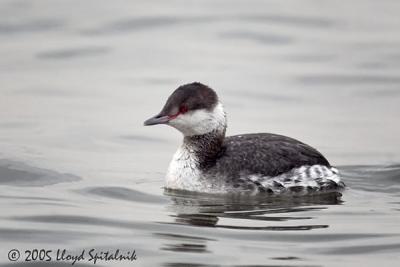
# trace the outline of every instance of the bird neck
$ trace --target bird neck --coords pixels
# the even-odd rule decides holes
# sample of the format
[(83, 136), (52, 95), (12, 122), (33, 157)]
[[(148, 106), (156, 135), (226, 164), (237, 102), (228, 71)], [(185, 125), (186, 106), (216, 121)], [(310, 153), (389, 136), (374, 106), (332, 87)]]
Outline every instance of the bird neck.
[(189, 152), (194, 154), (196, 160), (199, 167), (203, 169), (212, 166), (215, 162), (215, 160), (222, 151), (222, 147), (225, 136), (226, 128), (226, 124), (208, 133), (201, 135), (185, 136), (183, 143), (183, 148)]

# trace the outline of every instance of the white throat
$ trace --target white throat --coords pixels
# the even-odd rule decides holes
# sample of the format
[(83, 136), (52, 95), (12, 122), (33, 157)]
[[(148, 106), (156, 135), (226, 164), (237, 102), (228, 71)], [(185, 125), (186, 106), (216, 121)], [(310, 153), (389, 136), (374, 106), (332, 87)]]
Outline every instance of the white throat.
[(200, 179), (201, 173), (197, 166), (198, 160), (193, 152), (190, 148), (185, 146), (183, 143), (178, 149), (174, 155), (170, 163), (166, 177), (166, 187), (170, 189), (174, 189), (194, 191), (201, 187)]
[(170, 125), (178, 130), (183, 133), (184, 136), (202, 135), (218, 129), (225, 130), (226, 126), (226, 115), (224, 111), (222, 103), (219, 102), (211, 111), (203, 109), (200, 110), (190, 111), (184, 114), (179, 115), (178, 117), (170, 121), (169, 124)]

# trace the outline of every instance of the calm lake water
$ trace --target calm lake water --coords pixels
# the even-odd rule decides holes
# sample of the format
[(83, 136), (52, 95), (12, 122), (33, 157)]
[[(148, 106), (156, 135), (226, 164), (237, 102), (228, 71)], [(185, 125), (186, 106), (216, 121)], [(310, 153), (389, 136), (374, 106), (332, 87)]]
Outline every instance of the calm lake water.
[[(316, 1), (311, 0), (277, 1), (49, 1), (4, 0), (0, 4), (0, 266), (43, 266), (42, 262), (24, 263), (25, 250), (42, 249), (53, 251), (51, 265), (70, 266), (72, 262), (55, 260), (56, 249), (66, 249), (71, 255), (86, 250), (136, 252), (137, 261), (108, 262), (98, 261), (96, 266), (224, 267), (229, 266), (398, 266), (400, 258), (400, 18), (400, 1)], [(228, 135), (250, 132), (274, 132), (297, 138), (319, 149), (341, 172), (348, 187), (342, 196), (328, 195), (309, 197), (280, 197), (242, 200), (198, 195), (166, 195), (163, 189), (164, 173), (181, 139), (179, 132), (169, 127), (142, 127), (143, 121), (160, 110), (169, 94), (181, 84), (199, 80), (215, 88), (225, 106), (229, 122)], [(22, 257), (14, 263), (7, 260), (10, 249), (19, 249)], [(78, 262), (73, 266), (93, 266), (87, 259)]]

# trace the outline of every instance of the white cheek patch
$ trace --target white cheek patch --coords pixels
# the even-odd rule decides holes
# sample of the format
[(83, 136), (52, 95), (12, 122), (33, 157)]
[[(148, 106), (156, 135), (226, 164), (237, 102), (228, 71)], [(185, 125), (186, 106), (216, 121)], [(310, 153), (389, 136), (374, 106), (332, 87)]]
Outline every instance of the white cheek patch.
[(212, 111), (210, 111), (203, 109), (185, 113), (180, 115), (174, 119), (169, 122), (169, 126), (170, 125), (182, 132), (185, 136), (202, 135), (210, 132), (214, 130), (219, 128), (224, 129), (226, 126), (226, 117), (221, 103), (218, 103)]

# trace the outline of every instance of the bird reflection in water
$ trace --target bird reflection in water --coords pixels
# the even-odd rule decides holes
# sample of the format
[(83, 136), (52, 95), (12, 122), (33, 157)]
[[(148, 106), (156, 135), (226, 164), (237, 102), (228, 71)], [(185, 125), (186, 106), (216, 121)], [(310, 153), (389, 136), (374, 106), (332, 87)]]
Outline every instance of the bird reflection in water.
[[(173, 213), (169, 215), (175, 219), (168, 224), (198, 227), (218, 228), (244, 231), (248, 230), (269, 231), (300, 231), (324, 228), (328, 228), (330, 225), (305, 223), (316, 217), (307, 214), (313, 211), (320, 211), (326, 209), (331, 205), (340, 205), (342, 202), (340, 193), (336, 192), (315, 195), (299, 196), (261, 196), (257, 197), (221, 196), (185, 192), (172, 190), (169, 190), (164, 193), (169, 196), (172, 202), (168, 208)], [(211, 251), (207, 247), (208, 241), (214, 241), (197, 235), (187, 234), (155, 233), (158, 237), (167, 241), (160, 249), (166, 251), (200, 253), (208, 253)], [(295, 221), (295, 225), (288, 225), (283, 222)], [(299, 212), (303, 216), (296, 216)]]
[(294, 220), (305, 220), (314, 218), (307, 216), (271, 216), (277, 214), (289, 214), (297, 212), (303, 212), (327, 209), (329, 205), (339, 205), (344, 202), (341, 199), (342, 194), (338, 192), (301, 196), (256, 196), (256, 197), (232, 195), (228, 196), (222, 196), (206, 194), (201, 194), (172, 190), (168, 190), (164, 192), (171, 198), (172, 202), (169, 209), (174, 212), (175, 223), (196, 226), (226, 228), (247, 230), (309, 230), (317, 228), (325, 228), (329, 225), (308, 225), (286, 226), (243, 226), (242, 222), (238, 225), (219, 224), (218, 221), (223, 218), (248, 220), (252, 221), (279, 222)]

